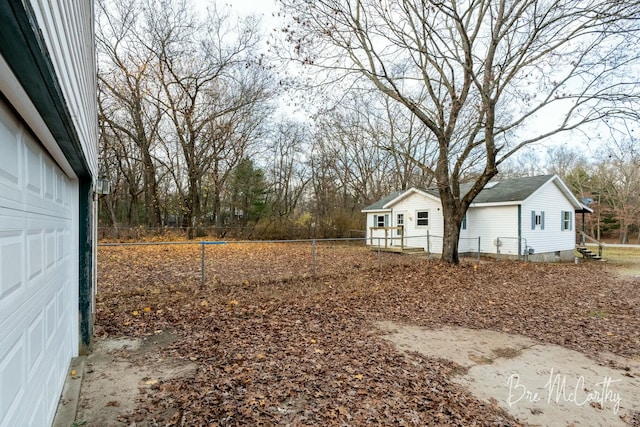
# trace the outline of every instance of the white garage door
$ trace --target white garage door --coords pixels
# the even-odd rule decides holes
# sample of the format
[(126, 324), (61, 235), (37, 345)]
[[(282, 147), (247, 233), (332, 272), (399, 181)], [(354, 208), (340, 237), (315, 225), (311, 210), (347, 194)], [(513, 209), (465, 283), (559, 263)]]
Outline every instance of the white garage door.
[(52, 422), (71, 357), (77, 352), (77, 260), (71, 255), (78, 252), (72, 247), (77, 240), (73, 226), (77, 209), (77, 185), (65, 176), (42, 147), (0, 98), (0, 426), (47, 426)]

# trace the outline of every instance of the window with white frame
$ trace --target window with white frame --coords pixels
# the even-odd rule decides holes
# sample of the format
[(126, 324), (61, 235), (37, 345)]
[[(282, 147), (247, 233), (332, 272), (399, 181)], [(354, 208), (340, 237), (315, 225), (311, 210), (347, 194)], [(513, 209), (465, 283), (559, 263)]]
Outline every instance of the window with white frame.
[(430, 211), (427, 210), (423, 211), (416, 211), (416, 226), (420, 226), (424, 227), (429, 226), (429, 212)]
[(571, 230), (572, 228), (572, 218), (571, 211), (562, 211), (561, 214), (561, 230)]
[(378, 228), (386, 227), (388, 224), (388, 215), (373, 215), (373, 227), (380, 227)]
[(531, 211), (531, 229), (533, 230), (537, 229), (544, 230), (545, 222), (545, 212), (543, 211), (539, 212), (533, 211)]

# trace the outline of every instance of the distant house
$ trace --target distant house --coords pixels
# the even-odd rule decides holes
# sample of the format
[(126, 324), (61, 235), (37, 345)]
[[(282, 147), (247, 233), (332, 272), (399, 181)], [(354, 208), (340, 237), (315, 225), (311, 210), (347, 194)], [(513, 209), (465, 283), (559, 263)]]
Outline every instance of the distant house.
[(51, 426), (72, 357), (89, 344), (92, 332), (95, 254), (94, 237), (95, 224), (94, 179), (97, 175), (97, 120), (93, 1), (61, 1), (5, 0), (0, 3), (0, 426)]
[[(490, 254), (518, 258), (526, 254), (531, 261), (573, 260), (576, 240), (575, 233), (575, 211), (583, 211), (583, 206), (556, 174), (538, 176), (490, 182), (473, 201), (463, 221), (459, 243), (459, 252)], [(398, 191), (361, 210), (367, 215), (367, 244), (389, 248), (422, 248), (431, 253), (441, 253), (444, 224), (441, 203), (437, 189), (423, 190), (412, 188), (405, 191)], [(470, 187), (462, 185), (461, 192), (467, 191)]]

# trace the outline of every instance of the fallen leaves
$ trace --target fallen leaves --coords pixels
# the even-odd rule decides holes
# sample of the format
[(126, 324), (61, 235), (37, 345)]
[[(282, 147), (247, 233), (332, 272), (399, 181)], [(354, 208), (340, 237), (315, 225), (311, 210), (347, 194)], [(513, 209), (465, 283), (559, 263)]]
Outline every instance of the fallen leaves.
[(163, 425), (362, 425), (366, 424), (403, 425), (518, 425), (495, 405), (481, 402), (447, 379), (458, 368), (442, 360), (427, 359), (415, 354), (405, 356), (379, 338), (371, 325), (376, 320), (390, 320), (432, 327), (445, 324), (508, 331), (593, 354), (602, 351), (637, 357), (640, 352), (640, 291), (636, 284), (615, 279), (599, 265), (531, 264), (492, 261), (449, 266), (437, 262), (389, 254), (377, 255), (361, 248), (318, 248), (316, 278), (311, 276), (309, 249), (298, 245), (254, 245), (207, 248), (208, 285), (201, 289), (198, 251), (194, 247), (100, 248), (96, 332), (106, 336), (152, 336), (156, 331), (171, 329), (183, 338), (160, 349), (163, 357), (189, 360), (199, 367), (192, 376), (159, 382), (143, 393), (135, 419), (155, 419)]

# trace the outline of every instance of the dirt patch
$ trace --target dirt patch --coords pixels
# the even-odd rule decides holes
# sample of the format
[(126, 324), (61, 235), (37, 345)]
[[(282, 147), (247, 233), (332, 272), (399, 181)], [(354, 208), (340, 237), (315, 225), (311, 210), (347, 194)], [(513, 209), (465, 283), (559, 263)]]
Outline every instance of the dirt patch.
[(640, 264), (636, 264), (638, 265), (630, 266), (621, 266), (616, 268), (616, 270), (620, 276), (620, 277), (624, 278), (640, 280)]
[[(138, 405), (141, 392), (155, 387), (159, 382), (192, 374), (196, 368), (193, 364), (183, 360), (162, 358), (159, 351), (165, 346), (176, 341), (176, 336), (170, 332), (160, 332), (152, 336), (140, 339), (123, 338), (111, 339), (97, 339), (94, 350), (87, 358), (76, 419), (77, 425), (94, 426), (102, 426), (115, 425), (134, 410)], [(153, 425), (150, 419), (148, 424), (137, 424), (138, 426)]]
[(554, 345), (542, 344), (522, 336), (485, 330), (477, 330), (455, 327), (430, 329), (390, 322), (378, 322), (377, 326), (386, 333), (385, 337), (404, 352), (417, 352), (431, 358), (449, 359), (466, 369), (455, 371), (454, 381), (468, 389), (477, 397), (486, 401), (495, 402), (520, 421), (535, 425), (569, 425), (614, 426), (637, 425), (640, 408), (640, 360), (633, 360), (616, 357), (616, 363), (621, 369), (604, 366), (578, 352)]

